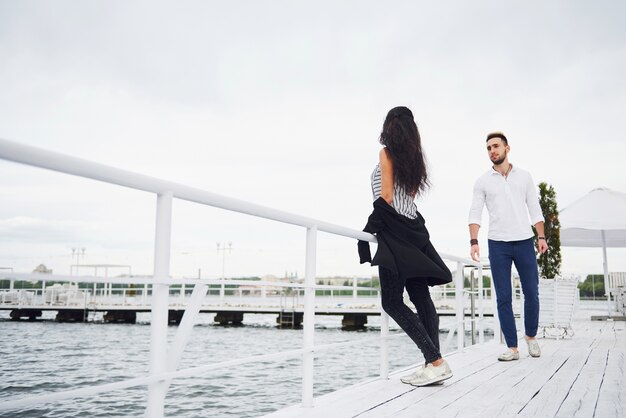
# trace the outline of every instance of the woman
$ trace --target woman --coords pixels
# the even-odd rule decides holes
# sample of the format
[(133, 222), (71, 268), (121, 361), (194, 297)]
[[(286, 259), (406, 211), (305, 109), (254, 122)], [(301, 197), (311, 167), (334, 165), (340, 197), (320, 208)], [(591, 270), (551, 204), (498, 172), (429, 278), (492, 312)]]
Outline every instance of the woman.
[[(453, 376), (450, 368), (440, 353), (439, 342), (439, 319), (427, 287), (452, 282), (451, 273), (430, 243), (428, 232), (414, 202), (415, 197), (425, 191), (429, 185), (427, 170), (421, 147), (421, 139), (411, 111), (405, 107), (395, 107), (388, 112), (379, 141), (384, 146), (379, 155), (380, 160), (371, 177), (374, 200), (374, 210), (370, 216), (364, 231), (376, 234), (378, 245), (377, 251), (372, 261), (367, 241), (359, 241), (360, 263), (369, 262), (373, 265), (378, 265), (381, 288), (382, 307), (417, 345), (425, 358), (425, 365), (410, 375), (401, 378), (402, 382), (418, 386), (423, 386), (440, 383)], [(404, 304), (403, 294), (405, 288), (418, 313), (416, 314)]]

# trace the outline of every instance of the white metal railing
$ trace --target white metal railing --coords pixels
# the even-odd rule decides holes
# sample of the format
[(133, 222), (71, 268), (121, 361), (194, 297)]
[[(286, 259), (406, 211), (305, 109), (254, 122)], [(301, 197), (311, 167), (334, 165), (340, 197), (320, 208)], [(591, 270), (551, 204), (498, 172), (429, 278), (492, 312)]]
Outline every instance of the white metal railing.
[[(184, 185), (147, 176), (54, 152), (0, 139), (0, 159), (69, 174), (156, 194), (157, 215), (154, 254), (154, 274), (152, 278), (124, 278), (124, 283), (143, 284), (149, 282), (152, 286), (150, 364), (150, 376), (98, 386), (29, 397), (0, 403), (0, 411), (15, 409), (30, 405), (89, 395), (133, 386), (148, 385), (148, 401), (145, 415), (149, 417), (163, 417), (165, 396), (172, 379), (196, 375), (218, 368), (282, 357), (303, 355), (302, 379), (302, 406), (310, 408), (313, 404), (313, 374), (314, 352), (323, 348), (314, 344), (315, 289), (322, 288), (315, 283), (316, 254), (318, 230), (354, 239), (376, 242), (375, 237), (364, 232), (197, 189)], [(281, 222), (306, 228), (305, 284), (280, 284), (282, 287), (304, 288), (304, 312), (303, 345), (301, 349), (229, 361), (181, 370), (177, 370), (182, 352), (188, 340), (202, 301), (209, 287), (203, 280), (170, 279), (170, 251), (172, 204), (174, 198)], [(176, 283), (195, 284), (191, 297), (168, 353), (167, 346), (167, 335), (169, 286)], [(464, 267), (469, 266), (477, 268), (482, 279), (482, 265), (467, 259), (441, 253), (442, 258), (457, 263), (455, 283), (457, 346), (460, 351), (464, 346)], [(380, 377), (388, 378), (387, 344), (388, 330), (388, 316), (382, 311)], [(105, 282), (102, 278), (81, 277), (78, 281)], [(449, 341), (454, 334), (454, 329), (450, 329)], [(106, 282), (114, 282), (111, 278), (106, 278)]]

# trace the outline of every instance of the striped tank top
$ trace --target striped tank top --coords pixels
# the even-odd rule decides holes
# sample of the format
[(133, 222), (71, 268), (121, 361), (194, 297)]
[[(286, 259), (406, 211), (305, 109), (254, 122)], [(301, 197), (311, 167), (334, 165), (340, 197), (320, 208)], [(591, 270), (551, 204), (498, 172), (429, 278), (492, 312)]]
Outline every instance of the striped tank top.
[[(392, 206), (398, 214), (405, 216), (411, 219), (417, 218), (418, 214), (417, 208), (414, 202), (414, 198), (408, 194), (394, 182), (394, 188)], [(382, 181), (381, 178), (380, 165), (377, 164), (371, 176), (371, 183), (374, 201), (381, 196), (381, 185)]]

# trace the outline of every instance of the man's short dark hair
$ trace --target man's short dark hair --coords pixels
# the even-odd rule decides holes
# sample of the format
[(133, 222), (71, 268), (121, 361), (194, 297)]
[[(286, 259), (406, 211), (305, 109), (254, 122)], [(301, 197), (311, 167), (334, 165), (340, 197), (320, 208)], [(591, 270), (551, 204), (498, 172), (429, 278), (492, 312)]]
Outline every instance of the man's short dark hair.
[(504, 134), (501, 132), (493, 132), (488, 134), (486, 141), (487, 142), (491, 139), (496, 138), (501, 138), (505, 145), (508, 145), (508, 141)]

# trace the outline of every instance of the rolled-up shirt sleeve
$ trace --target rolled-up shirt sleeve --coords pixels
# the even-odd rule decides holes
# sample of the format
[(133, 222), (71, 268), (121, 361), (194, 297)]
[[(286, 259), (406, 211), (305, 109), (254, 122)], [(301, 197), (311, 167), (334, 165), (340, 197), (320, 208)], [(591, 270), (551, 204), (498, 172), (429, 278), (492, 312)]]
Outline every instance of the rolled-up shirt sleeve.
[(537, 193), (536, 188), (533, 181), (532, 176), (528, 175), (527, 187), (526, 196), (526, 204), (528, 208), (530, 219), (533, 225), (544, 221), (544, 217), (540, 206)]
[(476, 224), (481, 225), (482, 215), (483, 208), (485, 203), (485, 193), (479, 179), (474, 185), (472, 202), (470, 208), (468, 220), (468, 224)]

